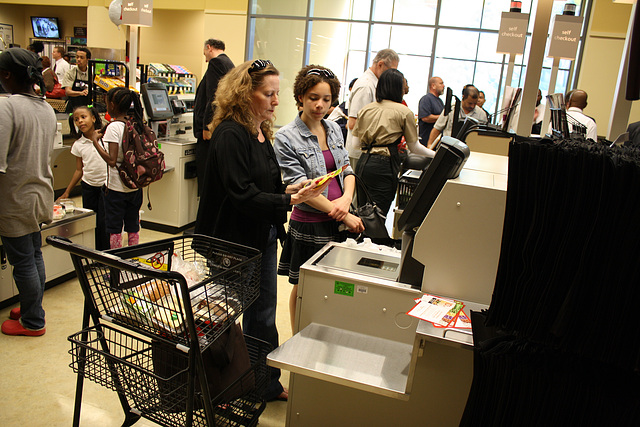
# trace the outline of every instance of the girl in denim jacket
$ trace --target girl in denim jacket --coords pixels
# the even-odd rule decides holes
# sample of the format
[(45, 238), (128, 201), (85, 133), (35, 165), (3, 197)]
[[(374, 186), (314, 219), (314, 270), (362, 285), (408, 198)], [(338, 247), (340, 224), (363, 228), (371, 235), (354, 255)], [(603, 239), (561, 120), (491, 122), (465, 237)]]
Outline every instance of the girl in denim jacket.
[(333, 102), (338, 98), (340, 83), (330, 69), (316, 65), (308, 65), (300, 70), (294, 82), (294, 98), (301, 111), (294, 121), (281, 128), (275, 135), (274, 149), (283, 174), (283, 179), (286, 184), (293, 184), (318, 177), (346, 166), (342, 174), (332, 181), (322, 194), (302, 204), (295, 206), (291, 214), (287, 236), (278, 267), (278, 274), (288, 276), (290, 283), (294, 284), (290, 298), (290, 312), (292, 327), (294, 323), (298, 280), (300, 266), (328, 242), (344, 240), (344, 234), (340, 231), (345, 228), (354, 233), (362, 232), (364, 228), (361, 219), (349, 213), (349, 209), (353, 196), (355, 185), (355, 178), (351, 169), (341, 130), (337, 124), (323, 119)]

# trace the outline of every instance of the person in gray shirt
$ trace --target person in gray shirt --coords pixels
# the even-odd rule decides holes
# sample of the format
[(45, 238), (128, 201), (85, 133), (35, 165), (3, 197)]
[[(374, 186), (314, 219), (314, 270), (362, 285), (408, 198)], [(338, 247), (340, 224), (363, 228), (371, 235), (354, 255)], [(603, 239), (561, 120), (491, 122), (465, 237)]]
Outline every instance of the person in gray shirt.
[(46, 279), (44, 262), (41, 250), (41, 225), (52, 222), (54, 197), (52, 172), (50, 164), (57, 124), (55, 114), (51, 106), (34, 92), (34, 84), (38, 83), (44, 93), (41, 57), (22, 48), (11, 48), (0, 54), (0, 82), (5, 91), (10, 93), (10, 97), (0, 99), (0, 201), (0, 238), (9, 263), (13, 266), (13, 276), (19, 293), (20, 307), (11, 310), (10, 319), (3, 322), (1, 327), (2, 333), (9, 335), (42, 336), (45, 332), (45, 313), (42, 307), (42, 302)]

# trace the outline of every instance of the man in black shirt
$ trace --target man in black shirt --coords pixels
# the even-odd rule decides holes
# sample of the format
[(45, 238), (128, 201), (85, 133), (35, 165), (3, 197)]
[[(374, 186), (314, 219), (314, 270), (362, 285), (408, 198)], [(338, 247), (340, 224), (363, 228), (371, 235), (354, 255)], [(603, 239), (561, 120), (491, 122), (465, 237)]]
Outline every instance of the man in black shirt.
[(200, 194), (202, 186), (202, 181), (204, 174), (211, 133), (208, 128), (209, 123), (211, 123), (213, 116), (213, 110), (212, 103), (215, 98), (215, 94), (220, 80), (230, 69), (234, 68), (234, 64), (225, 53), (225, 42), (215, 39), (208, 39), (204, 44), (203, 54), (208, 65), (207, 71), (201, 80), (196, 91), (195, 102), (193, 116), (193, 123), (194, 135), (197, 139), (196, 152), (196, 163), (198, 186), (198, 194)]
[(444, 104), (440, 97), (443, 94), (445, 86), (442, 79), (440, 77), (434, 76), (429, 79), (429, 92), (419, 100), (418, 119), (420, 142), (426, 146), (432, 129), (436, 121), (444, 108)]

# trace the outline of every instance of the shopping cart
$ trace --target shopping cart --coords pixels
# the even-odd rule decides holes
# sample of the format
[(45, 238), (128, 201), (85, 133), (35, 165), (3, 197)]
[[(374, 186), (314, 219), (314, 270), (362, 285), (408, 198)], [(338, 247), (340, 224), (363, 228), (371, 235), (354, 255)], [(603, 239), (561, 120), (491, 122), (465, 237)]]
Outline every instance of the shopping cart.
[(77, 374), (74, 426), (79, 425), (83, 382), (86, 378), (117, 392), (125, 415), (124, 425), (132, 425), (142, 416), (164, 426), (255, 426), (266, 404), (261, 396), (268, 379), (266, 356), (272, 348), (268, 343), (248, 336), (244, 337), (251, 365), (213, 397), (203, 356), (221, 336), (229, 334), (239, 316), (258, 297), (261, 254), (257, 250), (201, 235), (190, 235), (102, 252), (83, 247), (58, 236), (47, 237), (48, 244), (70, 253), (85, 299), (82, 330), (70, 336), (72, 361), (70, 366)]

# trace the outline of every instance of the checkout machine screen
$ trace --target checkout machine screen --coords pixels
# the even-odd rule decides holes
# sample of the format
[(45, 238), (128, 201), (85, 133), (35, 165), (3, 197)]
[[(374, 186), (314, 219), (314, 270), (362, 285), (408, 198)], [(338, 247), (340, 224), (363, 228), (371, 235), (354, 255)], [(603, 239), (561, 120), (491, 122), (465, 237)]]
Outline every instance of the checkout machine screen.
[(152, 109), (154, 114), (158, 113), (162, 114), (170, 111), (172, 107), (169, 105), (168, 98), (165, 92), (158, 90), (149, 90), (149, 98), (151, 103)]
[(173, 117), (173, 111), (166, 88), (163, 84), (157, 84), (150, 83), (142, 85), (141, 92), (147, 115), (152, 120), (164, 120)]

